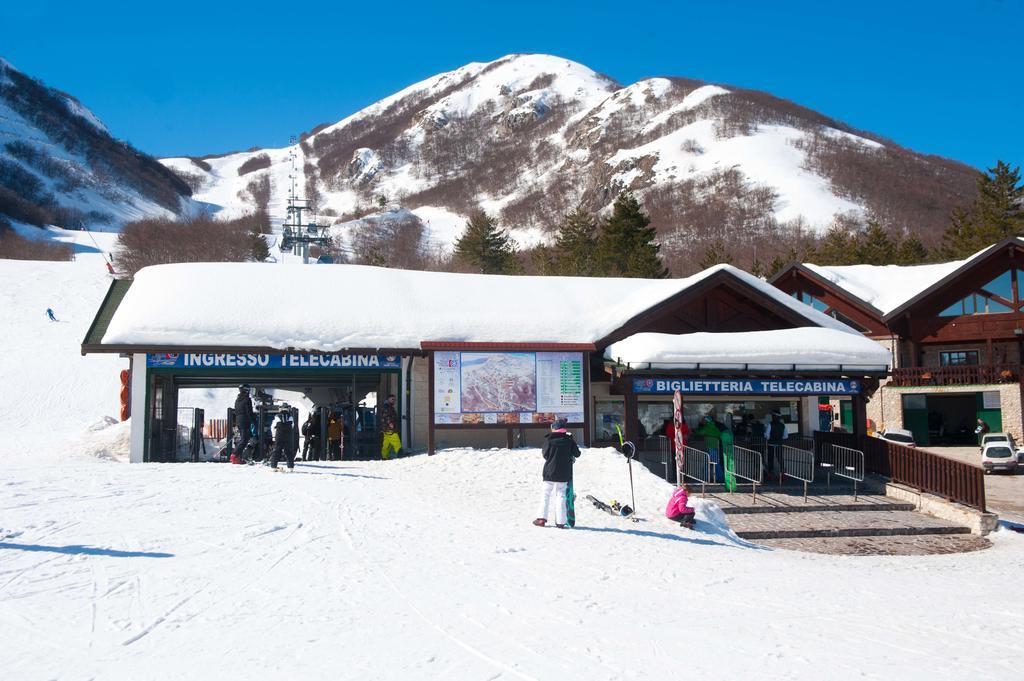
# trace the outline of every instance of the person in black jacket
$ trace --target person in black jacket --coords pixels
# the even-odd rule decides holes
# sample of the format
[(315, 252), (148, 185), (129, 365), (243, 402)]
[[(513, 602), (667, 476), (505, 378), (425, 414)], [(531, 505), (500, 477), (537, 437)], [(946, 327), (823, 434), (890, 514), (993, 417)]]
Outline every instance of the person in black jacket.
[(287, 468), (290, 470), (294, 468), (296, 449), (294, 445), (294, 441), (291, 421), (287, 413), (280, 413), (279, 417), (274, 429), (274, 448), (271, 456), (270, 463), (271, 468), (276, 469), (279, 460), (283, 454), (285, 456)]
[(565, 419), (556, 419), (551, 425), (551, 432), (547, 434), (542, 450), (545, 461), (543, 469), (543, 495), (534, 524), (542, 527), (546, 525), (552, 500), (554, 500), (556, 526), (563, 529), (567, 527), (566, 488), (568, 481), (572, 479), (572, 465), (581, 452), (571, 434), (567, 432)]
[(253, 406), (249, 394), (250, 388), (248, 384), (240, 385), (234, 406), (235, 426), (239, 434), (239, 442), (234, 454), (233, 463), (244, 463), (244, 451), (252, 436), (252, 427), (254, 420)]

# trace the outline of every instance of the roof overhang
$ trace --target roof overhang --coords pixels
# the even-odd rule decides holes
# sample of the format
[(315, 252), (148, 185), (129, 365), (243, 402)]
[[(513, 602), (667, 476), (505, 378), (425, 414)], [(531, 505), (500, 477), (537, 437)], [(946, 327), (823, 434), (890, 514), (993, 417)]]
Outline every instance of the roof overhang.
[(1024, 251), (1024, 242), (1020, 237), (1012, 236), (1006, 238), (971, 258), (961, 266), (888, 313), (883, 318), (884, 323), (888, 323), (904, 315), (909, 310), (971, 270), (981, 265), (1004, 250), (1017, 251)]
[(859, 309), (864, 313), (875, 318), (881, 325), (884, 316), (883, 312), (876, 307), (814, 271), (801, 263), (797, 262), (785, 268), (767, 281), (773, 285), (784, 280), (786, 276), (790, 276), (796, 272), (817, 284), (829, 290), (832, 294), (845, 300), (851, 305)]

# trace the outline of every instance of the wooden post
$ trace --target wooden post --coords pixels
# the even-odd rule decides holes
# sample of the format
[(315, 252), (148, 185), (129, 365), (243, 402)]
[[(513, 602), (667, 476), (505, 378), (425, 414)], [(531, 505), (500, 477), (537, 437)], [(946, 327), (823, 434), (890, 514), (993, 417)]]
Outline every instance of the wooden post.
[(436, 453), (435, 444), (435, 388), (434, 365), (434, 351), (431, 350), (428, 354), (427, 359), (428, 365), (427, 369), (428, 373), (428, 400), (427, 453), (432, 456)]
[(860, 393), (852, 396), (853, 434), (858, 441), (862, 438), (866, 436), (866, 423), (867, 419), (866, 412), (866, 400), (864, 394)]

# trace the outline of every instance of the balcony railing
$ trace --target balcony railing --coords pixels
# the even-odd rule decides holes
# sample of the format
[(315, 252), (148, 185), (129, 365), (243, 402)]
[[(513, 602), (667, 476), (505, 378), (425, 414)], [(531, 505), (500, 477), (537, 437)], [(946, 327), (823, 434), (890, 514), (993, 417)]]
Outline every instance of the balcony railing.
[(903, 387), (965, 385), (1011, 383), (1019, 381), (1021, 373), (1021, 364), (983, 364), (981, 365), (969, 365), (930, 367), (897, 368), (892, 371), (892, 385)]

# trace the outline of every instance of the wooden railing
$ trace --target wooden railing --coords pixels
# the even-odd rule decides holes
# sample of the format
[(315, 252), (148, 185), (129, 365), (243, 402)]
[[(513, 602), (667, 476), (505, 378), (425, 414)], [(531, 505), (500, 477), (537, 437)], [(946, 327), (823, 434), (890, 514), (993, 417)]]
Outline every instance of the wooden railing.
[(954, 366), (893, 368), (891, 385), (899, 387), (990, 384), (1018, 382), (1022, 367), (1018, 364), (985, 364), (981, 365), (962, 365)]
[(885, 476), (895, 482), (966, 505), (984, 512), (986, 507), (984, 472), (981, 467), (943, 457), (933, 453), (904, 446), (869, 436), (857, 436), (845, 433), (819, 432), (814, 434), (816, 455), (821, 458), (824, 445), (831, 444), (862, 450), (865, 455), (865, 473)]

